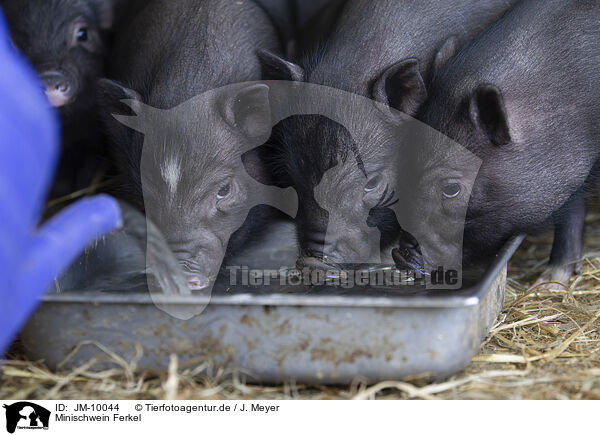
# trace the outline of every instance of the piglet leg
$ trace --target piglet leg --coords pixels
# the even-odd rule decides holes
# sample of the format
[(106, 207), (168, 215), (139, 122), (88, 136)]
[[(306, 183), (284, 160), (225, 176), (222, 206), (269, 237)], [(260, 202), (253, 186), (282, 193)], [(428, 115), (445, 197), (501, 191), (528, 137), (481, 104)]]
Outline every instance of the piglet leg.
[(583, 233), (586, 210), (586, 201), (584, 193), (578, 192), (572, 196), (569, 200), (555, 215), (555, 226), (554, 239), (548, 267), (542, 274), (535, 284), (540, 284), (546, 282), (555, 282), (567, 285), (572, 274), (580, 272), (583, 243)]

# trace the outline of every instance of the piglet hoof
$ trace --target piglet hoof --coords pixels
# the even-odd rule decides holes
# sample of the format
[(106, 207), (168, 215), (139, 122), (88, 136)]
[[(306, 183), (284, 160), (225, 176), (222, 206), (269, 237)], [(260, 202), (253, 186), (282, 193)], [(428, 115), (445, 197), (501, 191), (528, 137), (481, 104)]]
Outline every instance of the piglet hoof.
[(536, 281), (533, 286), (537, 288), (537, 290), (565, 290), (569, 288), (569, 282), (574, 270), (574, 264), (568, 264), (557, 267), (553, 267), (549, 266), (540, 276)]

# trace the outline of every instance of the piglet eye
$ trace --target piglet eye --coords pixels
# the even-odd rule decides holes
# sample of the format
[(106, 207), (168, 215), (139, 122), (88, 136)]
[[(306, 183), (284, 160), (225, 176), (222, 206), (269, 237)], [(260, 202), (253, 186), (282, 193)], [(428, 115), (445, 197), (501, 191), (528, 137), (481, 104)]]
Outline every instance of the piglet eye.
[(76, 31), (76, 37), (78, 42), (84, 42), (88, 41), (88, 29), (85, 27), (78, 27)]
[(457, 183), (449, 183), (443, 186), (442, 193), (444, 197), (445, 198), (450, 199), (455, 198), (459, 195), (461, 191), (461, 186)]
[(368, 193), (374, 191), (378, 186), (380, 182), (380, 178), (379, 176), (375, 176), (368, 181), (364, 188), (364, 192)]
[(230, 184), (224, 185), (226, 186), (221, 187), (217, 194), (217, 199), (220, 200), (226, 197), (230, 194), (231, 188)]

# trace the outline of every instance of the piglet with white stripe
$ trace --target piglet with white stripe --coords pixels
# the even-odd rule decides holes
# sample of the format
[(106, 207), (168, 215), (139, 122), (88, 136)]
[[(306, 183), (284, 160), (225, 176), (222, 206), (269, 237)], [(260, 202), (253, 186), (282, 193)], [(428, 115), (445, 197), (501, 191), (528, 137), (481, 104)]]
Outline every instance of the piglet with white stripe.
[[(271, 115), (269, 105), (269, 89), (265, 84), (249, 83), (260, 79), (261, 70), (256, 51), (260, 49), (281, 50), (271, 19), (255, 2), (224, 2), (220, 0), (192, 1), (154, 0), (148, 4), (127, 29), (117, 35), (117, 44), (111, 73), (113, 80), (102, 80), (100, 84), (102, 113), (112, 146), (115, 159), (125, 177), (128, 199), (139, 206), (161, 230), (187, 275), (190, 289), (204, 289), (210, 286), (219, 270), (232, 235), (241, 227), (253, 207), (260, 204), (278, 204), (277, 198), (280, 190), (260, 184), (251, 176), (261, 171), (259, 161), (245, 158), (246, 152), (267, 140), (271, 132)], [(246, 229), (238, 241), (238, 245), (254, 231)]]

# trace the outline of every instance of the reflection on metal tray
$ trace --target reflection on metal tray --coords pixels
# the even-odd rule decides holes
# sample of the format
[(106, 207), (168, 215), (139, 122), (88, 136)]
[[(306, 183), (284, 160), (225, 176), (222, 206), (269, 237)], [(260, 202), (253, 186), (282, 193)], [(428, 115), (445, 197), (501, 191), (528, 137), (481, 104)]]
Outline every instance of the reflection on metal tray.
[[(31, 359), (42, 359), (53, 369), (83, 341), (98, 342), (129, 361), (135, 357), (137, 344), (142, 346), (143, 352), (137, 368), (165, 369), (171, 354), (176, 354), (183, 366), (187, 362), (208, 362), (245, 372), (254, 380), (272, 382), (293, 379), (299, 382), (346, 383), (359, 376), (372, 382), (421, 374), (444, 376), (462, 369), (472, 358), (502, 307), (505, 287), (507, 261), (523, 239), (518, 237), (509, 242), (478, 282), (459, 291), (427, 291), (415, 285), (397, 289), (373, 289), (343, 290), (324, 287), (274, 286), (247, 287), (230, 285), (226, 262), (215, 287), (210, 302), (202, 314), (187, 321), (175, 319), (155, 307), (145, 288), (143, 251), (133, 244), (125, 232), (105, 238), (85, 254), (57, 283), (57, 292), (49, 293), (22, 333), (22, 338)], [(294, 266), (296, 252), (293, 227), (290, 223), (282, 223), (248, 253), (232, 258), (228, 264), (264, 269)], [(95, 357), (108, 359), (94, 344), (81, 346), (64, 366), (76, 367)], [(189, 296), (155, 296), (154, 300), (162, 298), (171, 305), (205, 305), (208, 298)]]

